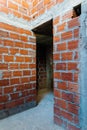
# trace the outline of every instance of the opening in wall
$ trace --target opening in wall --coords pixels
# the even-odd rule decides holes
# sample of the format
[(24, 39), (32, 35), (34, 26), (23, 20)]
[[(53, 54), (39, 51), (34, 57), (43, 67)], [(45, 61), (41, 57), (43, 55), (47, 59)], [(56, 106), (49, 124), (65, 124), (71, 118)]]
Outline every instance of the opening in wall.
[[(53, 21), (51, 20), (41, 25), (34, 29), (33, 30), (36, 35), (36, 54), (37, 70), (37, 88), (38, 94), (40, 93), (40, 98), (42, 98), (41, 96), (43, 96), (43, 94), (48, 92), (51, 91), (52, 91), (53, 87)], [(39, 98), (38, 102), (40, 100)]]
[(73, 18), (77, 17), (81, 15), (81, 4), (78, 5), (73, 8), (73, 17), (71, 18)]

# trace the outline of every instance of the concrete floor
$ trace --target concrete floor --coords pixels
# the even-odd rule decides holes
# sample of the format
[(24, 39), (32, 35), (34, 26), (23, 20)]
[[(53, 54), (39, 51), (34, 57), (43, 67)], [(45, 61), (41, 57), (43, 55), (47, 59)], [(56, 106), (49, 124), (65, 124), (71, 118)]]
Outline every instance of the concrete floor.
[(53, 96), (52, 92), (48, 92), (46, 93), (45, 91), (45, 94), (43, 94), (42, 98), (40, 94), (39, 98), (39, 102), (37, 106), (38, 107), (33, 108), (18, 114), (14, 115), (2, 120), (0, 120), (0, 130), (64, 130), (53, 123)]

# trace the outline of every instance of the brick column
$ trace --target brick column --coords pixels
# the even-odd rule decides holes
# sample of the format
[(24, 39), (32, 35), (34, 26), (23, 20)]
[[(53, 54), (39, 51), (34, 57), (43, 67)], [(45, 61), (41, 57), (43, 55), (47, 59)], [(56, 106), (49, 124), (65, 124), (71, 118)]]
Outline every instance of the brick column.
[(54, 67), (54, 121), (59, 125), (67, 129), (68, 130), (80, 130), (79, 112), (80, 110), (80, 94), (79, 75), (79, 41), (80, 43), (79, 34), (80, 22), (79, 17), (73, 18), (72, 20), (73, 11), (71, 10), (67, 12), (65, 12), (65, 14), (58, 16), (55, 18), (53, 23), (54, 27)]

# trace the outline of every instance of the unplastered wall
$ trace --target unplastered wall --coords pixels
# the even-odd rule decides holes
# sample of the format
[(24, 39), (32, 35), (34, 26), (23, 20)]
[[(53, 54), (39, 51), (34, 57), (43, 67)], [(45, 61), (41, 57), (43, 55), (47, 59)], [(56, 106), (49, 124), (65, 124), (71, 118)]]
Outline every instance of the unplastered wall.
[(79, 115), (80, 117), (80, 92), (79, 75), (80, 71), (79, 64), (80, 61), (79, 60), (80, 56), (79, 55), (80, 35), (80, 17), (72, 18), (73, 14), (73, 10), (69, 10), (62, 15), (60, 15), (54, 18), (53, 22), (54, 30), (54, 52), (53, 56), (54, 64), (54, 119), (55, 123), (56, 123), (61, 126), (68, 130), (79, 130), (81, 129), (80, 124), (80, 120)]
[(39, 16), (43, 14), (49, 10), (51, 9), (49, 8), (51, 8), (57, 4), (59, 5), (60, 4), (65, 0), (34, 0), (30, 3), (32, 3), (31, 6), (30, 11), (30, 15), (32, 19), (33, 20), (37, 18)]
[[(36, 63), (35, 49), (35, 41), (31, 38), (34, 38), (31, 32), (27, 32), (53, 18), (54, 34), (54, 57), (53, 55), (54, 61), (54, 92), (55, 98), (54, 115), (54, 119), (57, 124), (69, 130), (80, 130), (78, 129), (87, 130), (87, 111), (86, 106), (87, 102), (86, 93), (86, 84), (87, 79), (86, 68), (86, 58), (87, 60), (86, 46), (87, 22), (86, 18), (87, 18), (86, 14), (87, 6), (86, 0), (78, 0), (80, 1), (72, 0), (59, 0), (55, 1), (49, 0), (44, 0), (44, 2), (39, 0), (25, 0), (27, 1), (21, 0), (0, 0), (0, 29), (1, 27), (0, 34), (0, 64), (1, 62), (0, 69), (1, 69), (0, 74), (0, 118), (4, 117), (13, 113), (15, 113), (15, 107), (17, 112), (22, 110), (21, 107), (24, 109), (28, 107), (32, 106), (31, 100), (35, 101), (35, 97), (36, 91), (35, 92), (36, 81), (35, 77), (36, 73), (36, 68), (35, 63)], [(72, 19), (72, 11), (73, 7), (81, 3), (82, 5), (82, 13), (80, 17)], [(29, 56), (27, 64), (25, 59)], [(33, 44), (29, 46), (29, 52), (28, 49), (28, 44)], [(30, 105), (25, 102), (29, 101)], [(29, 95), (29, 100), (26, 99)], [(51, 6), (51, 2), (54, 3)], [(59, 4), (55, 3), (59, 1)], [(31, 91), (32, 88), (35, 91)], [(33, 105), (35, 105), (35, 102), (33, 102)], [(25, 105), (20, 105), (22, 104), (27, 104)], [(34, 45), (34, 48), (31, 47)], [(17, 49), (14, 51), (12, 50)], [(25, 46), (26, 43), (26, 48)]]
[[(53, 25), (54, 31), (53, 29), (54, 45), (53, 43), (54, 49), (54, 61), (53, 59), (54, 65), (54, 94), (55, 98), (54, 113), (54, 122), (63, 127), (67, 130), (85, 130), (87, 129), (87, 125), (86, 119), (87, 121), (86, 112), (87, 114), (86, 103), (87, 100), (86, 95), (87, 91), (86, 86), (86, 74), (86, 58), (87, 60), (86, 51), (86, 32), (87, 34), (86, 27), (87, 23), (86, 18), (86, 0), (74, 1), (75, 0), (71, 1), (64, 0), (60, 5), (61, 6), (55, 6), (48, 11), (46, 12), (31, 23), (32, 25), (31, 29), (32, 28), (36, 27), (42, 24), (51, 19), (54, 21)], [(81, 4), (81, 16), (76, 18), (72, 19), (73, 13), (73, 8), (74, 6)]]
[[(47, 80), (46, 67), (46, 46), (41, 45), (37, 45), (37, 86), (38, 90), (47, 88)], [(36, 44), (41, 44), (39, 43), (38, 43)]]
[(47, 85), (48, 89), (51, 89), (49, 90), (53, 89), (53, 41), (50, 41), (50, 44), (47, 45), (46, 52), (46, 64), (47, 78)]
[(3, 118), (10, 115), (21, 111), (27, 109), (36, 105), (36, 49), (35, 38), (33, 34), (33, 33), (28, 30), (27, 30), (13, 26), (9, 24), (3, 23), (0, 22), (0, 118)]
[(31, 6), (31, 1), (29, 0), (0, 0), (0, 14), (4, 14), (2, 13), (9, 15), (13, 15), (15, 17), (24, 19), (28, 21), (30, 21), (31, 20), (29, 10)]
[(18, 18), (21, 18), (27, 21), (33, 20), (34, 19), (45, 12), (46, 11), (50, 9), (52, 7), (57, 4), (59, 4), (65, 0), (0, 0), (0, 14), (6, 13), (5, 14), (14, 16)]

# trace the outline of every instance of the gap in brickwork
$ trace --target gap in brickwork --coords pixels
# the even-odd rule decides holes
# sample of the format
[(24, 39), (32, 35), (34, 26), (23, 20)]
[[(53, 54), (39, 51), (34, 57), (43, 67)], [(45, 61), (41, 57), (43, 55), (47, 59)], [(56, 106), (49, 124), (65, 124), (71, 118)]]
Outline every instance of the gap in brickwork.
[(52, 90), (53, 86), (53, 36), (52, 29), (53, 31), (52, 27), (53, 29), (52, 24), (52, 20), (51, 20), (47, 22), (32, 30), (35, 32), (36, 36), (37, 46), (36, 44), (37, 48), (36, 46), (37, 50), (36, 51), (37, 58), (36, 56), (37, 66), (37, 84), (38, 98), (38, 102), (42, 99), (45, 94)]
[(81, 15), (81, 4), (78, 5), (73, 8), (73, 17), (71, 18), (73, 18), (77, 17)]

